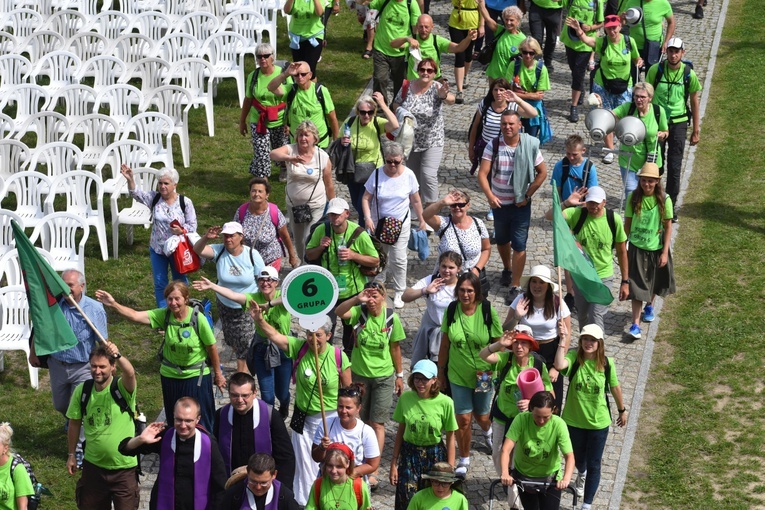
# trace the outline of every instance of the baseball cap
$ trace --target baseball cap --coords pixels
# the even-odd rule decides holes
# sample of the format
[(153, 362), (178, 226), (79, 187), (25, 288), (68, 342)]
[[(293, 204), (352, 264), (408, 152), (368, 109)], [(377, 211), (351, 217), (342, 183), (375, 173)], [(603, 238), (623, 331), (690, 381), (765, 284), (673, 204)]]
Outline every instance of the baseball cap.
[(617, 15), (607, 15), (609, 16), (605, 16), (605, 20), (604, 27), (607, 28), (619, 26), (621, 26), (621, 20), (619, 16)]
[(349, 204), (344, 199), (340, 198), (335, 198), (329, 201), (327, 210), (327, 214), (340, 214), (346, 210), (349, 210)]
[(238, 233), (243, 235), (243, 228), (241, 224), (237, 222), (233, 221), (232, 222), (228, 222), (223, 225), (221, 232), (221, 234), (226, 234), (228, 235)]
[(681, 38), (676, 37), (672, 37), (667, 43), (667, 48), (671, 48), (684, 49), (684, 44)]
[(595, 202), (600, 203), (606, 200), (606, 194), (602, 187), (597, 186), (593, 186), (589, 188), (585, 198), (585, 202)]
[(270, 266), (265, 266), (258, 274), (257, 279), (271, 279), (279, 282), (279, 278), (278, 271), (274, 267)]

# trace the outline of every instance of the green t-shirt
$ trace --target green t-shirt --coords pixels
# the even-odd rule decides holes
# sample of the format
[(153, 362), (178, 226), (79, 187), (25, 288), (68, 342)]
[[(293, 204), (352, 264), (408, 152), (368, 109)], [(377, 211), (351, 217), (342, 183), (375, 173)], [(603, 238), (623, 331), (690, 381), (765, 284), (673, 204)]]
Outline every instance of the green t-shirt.
[[(393, 313), (390, 327), (386, 326), (387, 314), (384, 306), (381, 314), (375, 317), (366, 311), (367, 318), (364, 325), (356, 329), (356, 342), (352, 352), (352, 372), (363, 377), (372, 378), (388, 377), (394, 373), (394, 367), (390, 349), (391, 343), (398, 342), (407, 338), (398, 315)], [(351, 316), (347, 323), (351, 326), (356, 326), (361, 320), (361, 306), (353, 306), (351, 310)]]
[(606, 42), (607, 36), (603, 36), (596, 39), (596, 46), (595, 51), (598, 55), (602, 55), (600, 62), (600, 70), (595, 73), (594, 81), (599, 85), (603, 87), (603, 77), (610, 80), (618, 78), (628, 80), (631, 87), (632, 81), (630, 74), (631, 61), (639, 57), (638, 46), (635, 41), (631, 41), (630, 50), (627, 50), (625, 36), (621, 35), (620, 41), (615, 44), (609, 41), (604, 53), (602, 49)]
[(662, 248), (664, 220), (671, 220), (673, 217), (673, 205), (670, 197), (666, 195), (665, 202), (664, 218), (660, 218), (658, 203), (656, 196), (644, 196), (642, 200), (641, 210), (639, 215), (635, 217), (632, 205), (632, 194), (628, 197), (625, 212), (625, 218), (632, 218), (629, 239), (630, 243), (643, 250), (650, 251), (655, 251)]
[[(81, 414), (81, 400), (84, 383), (77, 386), (73, 391), (66, 415), (68, 419), (81, 420), (87, 444), (85, 451), (85, 460), (101, 468), (110, 470), (130, 468), (137, 466), (137, 456), (123, 456), (118, 451), (118, 446), (123, 439), (135, 436), (135, 428), (133, 417), (130, 413), (123, 413), (111, 395), (110, 390), (111, 378), (105, 388), (99, 392), (94, 385), (87, 404), (85, 416)], [(130, 409), (134, 410), (136, 403), (136, 390), (131, 394), (126, 391), (120, 377), (117, 384), (121, 393), (125, 398)]]
[(483, 303), (479, 302), (473, 314), (468, 316), (463, 313), (461, 305), (457, 305), (453, 323), (447, 327), (447, 316), (445, 312), (442, 323), (441, 331), (448, 334), (450, 342), (448, 365), (448, 378), (451, 383), (470, 388), (475, 388), (477, 372), (491, 370), (493, 366), (480, 358), (479, 353), (485, 347), (494, 339), (501, 337), (503, 332), (501, 324), (496, 310), (493, 306), (491, 310), (492, 323), (490, 332), (484, 322), (482, 311)]
[[(270, 307), (267, 312), (263, 312), (263, 316), (266, 322), (276, 329), (280, 333), (284, 335), (290, 335), (291, 315), (283, 305)], [(250, 311), (250, 302), (253, 300), (260, 305), (265, 305), (268, 301), (260, 291), (255, 293), (246, 293), (246, 298), (245, 311)], [(258, 334), (265, 337), (265, 335), (261, 328), (256, 323), (255, 328)], [(281, 296), (281, 290), (276, 290), (272, 299), (274, 300)]]
[(451, 0), (453, 8), (448, 21), (448, 26), (461, 30), (478, 29), (480, 18), (476, 0)]
[(543, 9), (561, 9), (563, 5), (562, 0), (532, 0), (532, 3)]
[[(629, 170), (633, 172), (638, 172), (646, 162), (647, 154), (655, 151), (657, 154), (656, 164), (660, 167), (662, 166), (661, 152), (656, 144), (658, 131), (668, 131), (668, 126), (666, 113), (662, 107), (651, 104), (645, 116), (641, 116), (636, 108), (632, 115), (642, 120), (646, 129), (646, 135), (642, 143), (638, 143), (632, 146), (620, 145), (619, 166), (626, 169), (629, 161)], [(613, 113), (621, 119), (627, 116), (632, 103), (626, 101), (613, 110)], [(660, 113), (659, 122), (657, 125), (654, 109), (658, 108)], [(632, 153), (631, 159), (626, 155), (622, 155), (623, 152)]]
[(490, 79), (494, 79), (505, 76), (508, 71), (511, 67), (512, 59), (520, 54), (520, 44), (526, 39), (526, 35), (519, 31), (517, 34), (511, 34), (503, 27), (497, 27), (495, 34), (495, 38), (499, 37), (495, 46), (494, 54), (486, 70), (486, 74)]
[[(207, 359), (207, 347), (216, 343), (215, 335), (207, 319), (201, 313), (198, 319), (198, 325), (199, 337), (190, 323), (192, 309), (188, 306), (188, 313), (183, 323), (178, 322), (167, 308), (161, 308), (147, 311), (150, 321), (151, 328), (164, 328), (166, 312), (171, 314), (169, 323), (165, 331), (163, 355), (166, 360), (175, 365), (182, 367), (187, 367), (199, 364)], [(162, 364), (160, 368), (160, 375), (175, 379), (186, 379), (200, 376), (200, 368), (179, 370)], [(209, 366), (204, 366), (203, 375), (210, 374)]]
[[(295, 372), (296, 381), (295, 398), (295, 404), (309, 415), (321, 412), (317, 383), (315, 357), (309, 346), (309, 348), (299, 362)], [(319, 354), (319, 364), (321, 371), (323, 398), (325, 409), (336, 409), (339, 384), (339, 376), (336, 361), (335, 347), (327, 345), (323, 353)], [(303, 345), (307, 341), (288, 336), (289, 344), (287, 356), (295, 361)], [(342, 372), (352, 365), (343, 351), (341, 366)]]
[[(541, 70), (538, 84), (536, 78), (537, 60), (535, 60), (533, 66), (529, 68), (522, 64), (520, 65), (519, 74), (519, 81), (524, 90), (529, 92), (544, 91), (550, 90), (551, 87), (549, 79), (549, 75), (547, 67), (543, 66)], [(509, 74), (505, 77), (512, 83), (515, 67), (515, 63), (509, 67)], [(537, 85), (536, 90), (534, 87), (535, 83)]]
[(383, 165), (380, 136), (385, 136), (385, 127), (388, 122), (387, 119), (376, 117), (365, 125), (362, 125), (358, 117), (353, 120), (351, 127), (351, 145), (355, 163), (374, 163), (376, 169)]
[[(578, 20), (584, 25), (591, 25), (604, 22), (604, 10), (605, 0), (572, 0), (568, 8), (568, 17), (572, 17)], [(575, 41), (571, 40), (568, 32), (568, 28), (564, 26), (559, 37), (565, 46), (577, 52), (591, 53), (592, 49), (580, 40)], [(597, 29), (586, 32), (587, 36), (597, 38)]]
[[(248, 76), (246, 82), (246, 97), (251, 98), (255, 98), (264, 106), (275, 106), (281, 103), (281, 99), (267, 89), (267, 85), (282, 72), (281, 66), (275, 66), (273, 72), (269, 75), (259, 72), (257, 81), (253, 91), (253, 80), (256, 71), (251, 72)], [(280, 126), (284, 123), (284, 109), (281, 109), (277, 120), (267, 122), (267, 127), (272, 128)], [(257, 123), (259, 118), (259, 112), (253, 105), (248, 115), (248, 123)], [(288, 88), (292, 83), (292, 78), (288, 76), (283, 85)]]
[[(663, 20), (674, 15), (669, 0), (627, 0), (620, 3), (619, 14), (623, 13), (628, 9), (634, 7), (642, 8), (643, 12), (643, 21), (630, 28), (630, 34), (638, 48), (642, 49), (647, 35), (648, 40), (659, 42), (663, 42)], [(642, 27), (645, 26), (645, 34)]]
[(315, 6), (313, 0), (303, 0), (294, 2), (290, 16), (289, 33), (297, 35), (306, 38), (316, 37), (321, 38), (324, 32), (324, 26), (322, 21), (322, 17), (315, 14)]
[[(362, 291), (367, 281), (367, 277), (361, 274), (359, 267), (356, 263), (349, 261), (344, 265), (338, 265), (337, 250), (338, 243), (341, 239), (345, 242), (347, 247), (353, 251), (362, 255), (379, 257), (368, 233), (362, 232), (354, 241), (352, 245), (348, 246), (347, 242), (359, 225), (348, 220), (346, 232), (337, 235), (330, 226), (330, 231), (332, 240), (330, 245), (321, 256), (320, 265), (326, 268), (335, 276), (339, 290), (339, 298), (343, 299), (357, 294)], [(320, 245), (322, 239), (325, 235), (325, 225), (319, 225), (315, 230), (305, 249), (315, 248)]]
[[(597, 371), (595, 360), (585, 360), (584, 364), (579, 366), (573, 380), (569, 385), (566, 403), (561, 418), (570, 426), (591, 430), (598, 430), (610, 426), (612, 420), (604, 393), (606, 378), (605, 371)], [(577, 351), (573, 350), (565, 354), (569, 364), (566, 370), (562, 371), (560, 376), (568, 376), (577, 356)], [(610, 371), (610, 378), (608, 383), (611, 388), (619, 386), (613, 359), (609, 359)]]
[[(646, 82), (654, 84), (655, 92), (652, 103), (662, 106), (668, 112), (670, 123), (680, 123), (690, 120), (686, 108), (684, 77), (686, 64), (681, 61), (679, 69), (675, 70), (670, 69), (666, 61), (661, 64), (665, 68), (660, 81), (655, 83), (659, 64), (652, 65), (646, 75)], [(698, 77), (694, 70), (690, 70), (689, 81), (689, 95), (702, 90)]]
[[(601, 279), (610, 277), (614, 274), (612, 245), (613, 237), (608, 223), (606, 211), (597, 219), (589, 214), (576, 237), (582, 247), (590, 258), (598, 274)], [(567, 223), (572, 230), (577, 223), (584, 208), (566, 208), (563, 213)], [(616, 243), (626, 242), (627, 238), (620, 214), (614, 213), (614, 220), (616, 231)]]
[(325, 149), (329, 144), (331, 137), (328, 121), (325, 116), (335, 110), (335, 107), (328, 89), (322, 85), (322, 93), (325, 105), (323, 109), (321, 103), (316, 94), (316, 83), (311, 82), (308, 89), (302, 90), (295, 84), (288, 86), (281, 86), (284, 93), (281, 100), (287, 102), (289, 92), (294, 88), (298, 89), (292, 102), (288, 104), (288, 118), (287, 120), (293, 140), (298, 127), (301, 122), (305, 120), (311, 120), (316, 126), (318, 130), (320, 140), (318, 146)]
[(362, 505), (359, 506), (353, 486), (354, 480), (348, 477), (344, 484), (336, 484), (324, 476), (322, 480), (319, 498), (319, 505), (316, 504), (315, 487), (315, 483), (312, 483), (305, 508), (305, 510), (322, 510), (326, 509), (353, 510), (365, 510), (371, 507), (369, 489), (366, 482), (362, 482)]
[(404, 391), (398, 401), (393, 416), (393, 420), (406, 426), (403, 440), (417, 446), (430, 446), (440, 443), (444, 432), (454, 431), (458, 428), (455, 415), (453, 399), (441, 393), (432, 398), (421, 399), (415, 390)]
[[(451, 41), (435, 34), (431, 34), (426, 40), (422, 40), (418, 33), (414, 36), (420, 45), (419, 50), (423, 59), (430, 57), (434, 59), (439, 65), (439, 70), (438, 74), (435, 78), (441, 78), (440, 61), (440, 56), (448, 52)], [(413, 80), (420, 78), (415, 67), (417, 63), (413, 57), (407, 53), (407, 79)], [(437, 44), (438, 50), (436, 49)]]
[[(500, 411), (506, 416), (511, 419), (520, 414), (516, 403), (523, 398), (520, 390), (516, 383), (518, 375), (523, 369), (530, 368), (534, 368), (534, 360), (532, 356), (529, 356), (527, 364), (522, 367), (518, 364), (514, 355), (512, 365), (504, 379), (500, 383), (497, 396), (497, 405)], [(510, 350), (498, 353), (499, 360), (496, 365), (496, 374), (499, 376), (507, 364), (512, 353)], [(552, 391), (552, 386), (546, 365), (542, 363), (542, 379), (545, 390)], [(504, 420), (495, 417), (495, 421), (504, 422)]]
[(506, 435), (506, 437), (516, 442), (514, 460), (516, 469), (522, 474), (528, 477), (546, 477), (558, 472), (558, 479), (562, 478), (561, 461), (560, 453), (565, 455), (573, 451), (566, 423), (558, 416), (552, 415), (549, 421), (541, 427), (537, 426), (531, 412), (525, 412), (519, 414), (513, 421)]
[[(383, 10), (379, 14), (379, 19), (374, 39), (374, 49), (386, 55), (393, 57), (400, 57), (408, 53), (406, 47), (398, 48), (392, 48), (390, 43), (393, 39), (411, 36), (413, 29), (421, 13), (418, 2), (414, 0), (389, 0)], [(379, 10), (387, 0), (372, 0), (369, 5), (370, 10)]]
[(410, 501), (407, 510), (468, 510), (469, 506), (466, 497), (461, 493), (453, 489), (451, 493), (447, 498), (441, 499), (434, 494), (432, 487), (428, 487), (417, 492)]
[(16, 510), (16, 498), (24, 496), (29, 496), (34, 494), (34, 490), (28, 473), (23, 464), (19, 463), (16, 467), (13, 474), (13, 481), (11, 481), (11, 474), (10, 470), (12, 463), (12, 459), (10, 456), (4, 465), (0, 466), (0, 510)]

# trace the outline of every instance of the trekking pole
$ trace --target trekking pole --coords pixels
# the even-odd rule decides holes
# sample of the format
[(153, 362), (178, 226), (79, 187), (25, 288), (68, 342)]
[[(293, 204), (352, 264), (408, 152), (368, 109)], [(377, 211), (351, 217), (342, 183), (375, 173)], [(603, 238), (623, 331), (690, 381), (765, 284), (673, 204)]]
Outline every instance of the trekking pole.
[[(623, 209), (626, 191), (626, 182), (628, 175), (630, 171), (631, 160), (633, 156), (633, 152), (630, 151), (628, 154), (627, 167), (626, 165), (627, 172), (623, 178), (623, 188), (621, 192), (620, 200), (619, 213), (621, 216), (623, 213)], [(621, 146), (620, 148), (620, 154), (621, 152)]]
[(325, 410), (323, 399), (323, 393), (321, 377), (321, 369), (319, 360), (318, 347), (318, 342), (316, 339), (315, 334), (313, 337), (314, 356), (316, 367), (317, 381), (317, 385), (319, 393), (321, 413), (324, 432), (328, 430), (327, 426)]
[(92, 330), (96, 335), (98, 340), (105, 345), (106, 344), (106, 340), (101, 333), (95, 326), (79, 305), (70, 294), (66, 296), (67, 302), (78, 310), (87, 324)]

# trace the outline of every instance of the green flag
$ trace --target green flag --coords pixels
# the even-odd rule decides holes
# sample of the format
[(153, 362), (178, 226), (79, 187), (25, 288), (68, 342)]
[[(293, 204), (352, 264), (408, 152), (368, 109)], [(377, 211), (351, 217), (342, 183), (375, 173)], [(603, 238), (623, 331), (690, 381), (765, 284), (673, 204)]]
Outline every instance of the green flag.
[(61, 351), (77, 345), (78, 341), (71, 327), (64, 316), (58, 304), (58, 300), (63, 296), (68, 296), (71, 292), (68, 286), (39, 253), (29, 240), (23, 230), (16, 222), (12, 221), (12, 227), (21, 268), (28, 298), (30, 319), (35, 330), (35, 350), (37, 355), (44, 355)]
[(613, 297), (609, 289), (603, 284), (592, 263), (578, 245), (568, 225), (563, 217), (560, 200), (556, 186), (553, 183), (553, 203), (552, 207), (553, 217), (554, 265), (569, 271), (576, 285), (577, 291), (581, 293), (587, 302), (608, 305), (613, 301)]

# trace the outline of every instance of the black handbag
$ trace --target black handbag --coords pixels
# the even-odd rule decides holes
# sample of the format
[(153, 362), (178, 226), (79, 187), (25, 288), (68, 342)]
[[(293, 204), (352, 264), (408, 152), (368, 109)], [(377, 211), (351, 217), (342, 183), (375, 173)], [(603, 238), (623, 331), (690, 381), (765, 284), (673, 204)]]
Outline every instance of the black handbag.
[(501, 28), (500, 32), (494, 37), (490, 44), (485, 45), (479, 52), (477, 58), (478, 62), (485, 65), (490, 63), (493, 57), (495, 51), (496, 45), (500, 37), (505, 33), (505, 29)]
[[(653, 65), (658, 63), (661, 58), (661, 43), (657, 41), (652, 41), (646, 38), (645, 16), (641, 16), (641, 20), (643, 32), (645, 39), (643, 50), (645, 55), (644, 64), (645, 69), (649, 69)], [(645, 9), (643, 0), (641, 0), (640, 5), (641, 10)]]
[(307, 413), (299, 408), (296, 404), (293, 408), (293, 412), (289, 426), (295, 433), (302, 434), (304, 429)]

